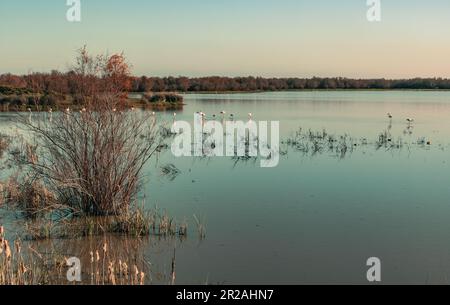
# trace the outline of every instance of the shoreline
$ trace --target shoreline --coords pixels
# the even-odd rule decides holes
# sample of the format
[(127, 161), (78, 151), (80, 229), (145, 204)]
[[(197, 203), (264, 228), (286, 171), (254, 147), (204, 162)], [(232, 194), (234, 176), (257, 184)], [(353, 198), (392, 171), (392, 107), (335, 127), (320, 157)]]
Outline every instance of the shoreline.
[[(268, 90), (246, 91), (203, 91), (171, 92), (180, 95), (190, 96), (195, 95), (227, 95), (250, 94), (286, 93), (300, 93), (307, 92), (312, 93), (331, 92), (352, 92), (356, 93), (369, 92), (417, 92), (434, 92), (438, 93), (445, 92), (450, 92), (450, 89), (288, 89), (284, 90)], [(187, 104), (183, 103), (160, 102), (144, 103), (140, 98), (132, 97), (130, 95), (141, 95), (146, 94), (143, 92), (129, 92), (129, 97), (125, 107), (130, 108), (134, 107), (145, 110), (164, 111), (178, 110), (182, 109)], [(34, 112), (47, 112), (46, 108), (50, 107), (53, 108), (54, 112), (58, 112), (67, 107), (69, 107), (76, 111), (80, 110), (82, 106), (70, 102), (66, 100), (58, 105), (43, 105), (39, 106), (31, 105), (0, 105), (0, 113), (20, 113), (27, 112), (29, 107)], [(155, 94), (162, 94), (167, 92), (152, 92)]]
[[(289, 92), (450, 92), (450, 89), (288, 89), (284, 90), (271, 90), (249, 91), (198, 91), (176, 92), (179, 94), (189, 95), (196, 94), (243, 94), (247, 93), (251, 94), (260, 93), (266, 93)], [(139, 94), (139, 92), (132, 92), (135, 94)]]

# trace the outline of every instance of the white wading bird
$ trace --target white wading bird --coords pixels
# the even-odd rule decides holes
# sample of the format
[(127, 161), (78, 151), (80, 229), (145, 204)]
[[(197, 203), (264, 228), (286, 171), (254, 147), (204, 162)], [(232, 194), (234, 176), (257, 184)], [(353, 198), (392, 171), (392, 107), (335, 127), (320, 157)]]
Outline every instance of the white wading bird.
[(221, 111), (220, 113), (222, 117), (222, 120), (224, 120), (224, 117), (226, 113), (226, 111)]

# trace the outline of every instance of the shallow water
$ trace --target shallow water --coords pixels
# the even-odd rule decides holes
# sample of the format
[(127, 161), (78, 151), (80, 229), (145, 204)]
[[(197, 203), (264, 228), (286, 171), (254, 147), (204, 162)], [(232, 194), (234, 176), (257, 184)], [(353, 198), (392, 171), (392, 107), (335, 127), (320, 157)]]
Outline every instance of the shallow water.
[[(377, 140), (380, 133), (389, 129), (394, 139), (402, 138), (406, 145), (401, 149), (375, 149), (374, 145), (361, 146), (341, 159), (327, 152), (311, 155), (288, 149), (277, 167), (267, 169), (254, 162), (241, 162), (236, 165), (231, 158), (174, 158), (169, 151), (160, 157), (159, 165), (150, 164), (146, 167), (147, 181), (143, 193), (149, 206), (156, 205), (181, 220), (185, 217), (189, 219), (191, 234), (186, 241), (164, 241), (160, 251), (156, 251), (158, 243), (143, 249), (148, 261), (169, 266), (174, 246), (176, 248), (177, 284), (223, 283), (243, 284), (366, 283), (366, 260), (370, 257), (379, 257), (382, 262), (382, 283), (450, 283), (450, 195), (449, 180), (450, 108), (450, 92), (413, 91), (377, 92), (322, 91), (240, 94), (185, 95), (185, 109), (177, 114), (177, 120), (193, 120), (193, 112), (202, 111), (210, 116), (224, 110), (235, 115), (236, 119), (246, 119), (249, 112), (253, 113), (254, 120), (276, 120), (280, 122), (281, 138), (287, 138), (300, 127), (317, 131), (325, 129), (330, 133), (338, 135), (347, 134), (357, 139)], [(182, 172), (172, 182), (161, 174), (158, 166), (172, 162)], [(195, 234), (194, 214), (206, 223), (206, 238), (200, 241)], [(0, 114), (0, 131), (12, 125), (6, 122), (5, 114)], [(159, 113), (160, 120), (172, 121), (172, 113)], [(432, 142), (430, 146), (416, 144), (420, 137)], [(415, 118), (415, 123), (408, 128), (407, 117)], [(392, 122), (387, 118), (388, 111), (394, 115)]]

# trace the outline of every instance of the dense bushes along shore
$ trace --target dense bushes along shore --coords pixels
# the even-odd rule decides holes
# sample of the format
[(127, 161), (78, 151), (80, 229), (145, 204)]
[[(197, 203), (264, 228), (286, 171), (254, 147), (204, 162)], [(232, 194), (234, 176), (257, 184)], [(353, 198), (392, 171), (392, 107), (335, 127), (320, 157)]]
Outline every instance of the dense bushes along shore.
[[(76, 94), (74, 95), (69, 95), (57, 93), (34, 93), (30, 90), (25, 88), (17, 88), (4, 86), (0, 86), (0, 111), (26, 111), (28, 107), (33, 110), (41, 110), (45, 111), (51, 108), (55, 110), (65, 109), (65, 107), (79, 108), (83, 106), (83, 99)], [(131, 107), (138, 107), (154, 109), (179, 109), (183, 104), (183, 97), (175, 93), (166, 92), (162, 93), (144, 93), (141, 98), (129, 98), (126, 103), (126, 106)]]
[[(222, 77), (218, 76), (193, 78), (185, 77), (142, 77), (128, 76), (127, 89), (132, 92), (221, 92), (254, 91), (298, 90), (337, 89), (418, 89), (434, 90), (439, 89), (450, 90), (450, 79), (436, 78), (392, 79), (353, 79), (341, 77), (325, 78), (284, 78), (242, 77)], [(77, 81), (72, 70), (66, 73), (53, 71), (49, 73), (36, 73), (21, 76), (9, 74), (0, 75), (0, 86), (5, 86), (27, 90), (43, 92), (52, 92), (73, 95), (77, 93)]]

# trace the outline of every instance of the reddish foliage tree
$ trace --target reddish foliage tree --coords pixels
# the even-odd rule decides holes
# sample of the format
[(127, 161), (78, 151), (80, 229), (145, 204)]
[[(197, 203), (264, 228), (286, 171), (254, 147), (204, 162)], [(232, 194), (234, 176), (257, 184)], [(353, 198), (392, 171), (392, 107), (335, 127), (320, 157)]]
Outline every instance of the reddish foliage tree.
[(124, 54), (115, 54), (110, 57), (107, 61), (105, 69), (106, 69), (106, 85), (110, 90), (107, 91), (114, 91), (120, 94), (122, 100), (125, 100), (127, 97), (127, 93), (131, 90), (132, 86), (132, 82), (129, 64), (126, 61)]

